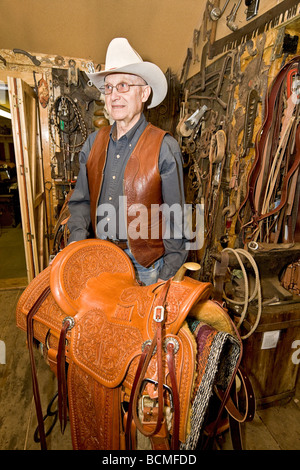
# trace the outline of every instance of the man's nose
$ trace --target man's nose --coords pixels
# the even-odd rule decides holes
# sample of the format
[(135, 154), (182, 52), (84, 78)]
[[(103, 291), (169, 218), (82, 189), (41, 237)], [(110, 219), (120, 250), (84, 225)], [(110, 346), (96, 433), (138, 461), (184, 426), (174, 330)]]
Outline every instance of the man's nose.
[(112, 94), (112, 99), (120, 98), (120, 92), (118, 92), (116, 87), (113, 87), (112, 90), (111, 96)]

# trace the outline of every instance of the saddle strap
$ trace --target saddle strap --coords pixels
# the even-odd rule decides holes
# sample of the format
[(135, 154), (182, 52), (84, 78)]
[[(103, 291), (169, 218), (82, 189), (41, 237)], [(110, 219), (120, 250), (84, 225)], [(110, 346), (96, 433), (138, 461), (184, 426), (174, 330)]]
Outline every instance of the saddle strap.
[[(125, 442), (127, 450), (131, 449), (131, 438), (132, 416), (132, 412), (133, 402), (130, 398), (126, 420)], [(137, 387), (138, 380), (140, 376), (144, 363), (148, 353), (149, 349), (150, 346), (147, 346), (142, 353), (137, 369), (132, 388), (131, 396), (135, 391)]]
[(66, 373), (65, 350), (66, 339), (66, 335), (69, 327), (69, 322), (64, 322), (61, 330), (58, 347), (57, 360), (57, 372), (58, 394), (58, 405), (59, 417), (61, 432), (64, 433), (67, 423), (67, 413), (68, 415), (67, 406), (67, 394)]
[[(230, 392), (231, 396), (228, 396), (225, 401), (225, 393), (218, 388), (215, 388), (216, 394), (224, 406), (228, 414), (229, 418), (231, 439), (234, 450), (241, 450), (243, 449), (240, 425), (245, 422), (253, 420), (255, 411), (255, 398), (253, 388), (248, 376), (241, 366), (238, 367), (237, 374), (240, 378), (244, 390), (245, 400), (245, 412), (242, 414), (238, 408), (238, 393), (235, 380), (232, 384)], [(206, 429), (209, 436), (211, 436), (211, 430), (209, 425)]]
[[(241, 422), (235, 419), (232, 414), (229, 413), (229, 426), (232, 445), (234, 450), (243, 450), (242, 436), (241, 433)], [(234, 394), (237, 403), (237, 396), (236, 383), (234, 383), (232, 389), (232, 394)]]
[(67, 381), (66, 358), (66, 340), (67, 332), (73, 328), (75, 324), (75, 320), (74, 317), (68, 316), (63, 319), (62, 326), (59, 341), (57, 355), (57, 371), (58, 393), (58, 405), (59, 417), (61, 428), (61, 432), (64, 433), (67, 424), (68, 414), (68, 402)]
[(173, 394), (173, 429), (171, 445), (171, 449), (175, 450), (179, 448), (179, 432), (180, 416), (179, 412), (180, 410), (180, 406), (179, 393), (177, 384), (175, 368), (174, 349), (174, 345), (170, 341), (167, 346), (167, 361), (171, 383), (171, 386)]
[(221, 255), (221, 259), (220, 261), (216, 261), (214, 269), (214, 290), (213, 294), (214, 300), (221, 304), (223, 300), (224, 281), (226, 276), (229, 264), (229, 256), (228, 252), (222, 250)]
[[(171, 382), (172, 394), (172, 400), (173, 422), (172, 433), (171, 446), (169, 445), (167, 425), (165, 419), (163, 422), (161, 428), (158, 433), (150, 437), (151, 444), (152, 446), (152, 450), (174, 450), (179, 449), (179, 436), (180, 414), (180, 406), (179, 393), (177, 384), (175, 367), (174, 348), (175, 348), (173, 343), (169, 342), (166, 348), (166, 358)], [(152, 417), (156, 409), (150, 408), (147, 413), (145, 413), (145, 407), (144, 410), (144, 416), (149, 413)], [(150, 423), (146, 421), (148, 429), (153, 429), (155, 422)]]
[(255, 410), (255, 403), (254, 394), (251, 383), (247, 375), (244, 370), (240, 367), (238, 372), (245, 390), (246, 406), (246, 410), (243, 416), (237, 408), (238, 404), (238, 393), (236, 388), (236, 384), (233, 385), (232, 390), (233, 399), (229, 399), (226, 405), (226, 409), (229, 415), (229, 419), (231, 439), (234, 450), (243, 450), (243, 446), (241, 432), (241, 423), (252, 420), (254, 416)]
[[(129, 439), (132, 420), (134, 420), (136, 427), (144, 436), (149, 437), (155, 436), (161, 429), (163, 421), (163, 408), (164, 404), (163, 395), (163, 376), (162, 353), (162, 333), (166, 318), (162, 311), (158, 316), (161, 315), (161, 318), (155, 318), (157, 326), (153, 339), (150, 345), (147, 345), (140, 359), (132, 388), (130, 399), (126, 430), (126, 440), (127, 448), (130, 448), (130, 441)], [(141, 423), (137, 413), (137, 407), (141, 386), (155, 348), (157, 346), (157, 360), (158, 382), (158, 411), (156, 423), (154, 429), (146, 430)], [(154, 309), (164, 310), (167, 296), (170, 285), (170, 279), (164, 284), (157, 301), (157, 307)]]
[[(153, 431), (145, 431), (139, 420), (136, 410), (139, 396), (139, 392), (141, 387), (142, 381), (151, 359), (154, 349), (157, 344), (157, 356), (160, 352), (160, 348), (159, 344), (160, 340), (157, 341), (157, 332), (156, 332), (151, 344), (145, 348), (145, 353), (141, 356), (139, 364), (133, 386), (130, 398), (130, 406), (129, 404), (130, 414), (128, 411), (128, 419), (127, 423), (126, 436), (129, 436), (132, 420), (133, 419), (138, 430), (143, 433), (146, 437), (150, 437), (156, 434), (160, 429), (162, 424), (163, 414), (163, 407), (162, 398), (163, 390), (161, 385), (162, 381), (160, 375), (160, 367), (158, 359), (158, 381), (159, 387), (158, 391), (159, 405), (159, 411), (155, 428)], [(125, 441), (129, 444), (130, 449), (130, 444), (128, 440)]]
[(42, 304), (50, 293), (50, 287), (48, 286), (40, 295), (33, 305), (28, 313), (27, 318), (27, 341), (29, 353), (31, 368), (33, 391), (34, 398), (37, 418), (38, 422), (38, 428), (40, 440), (41, 449), (45, 450), (47, 449), (45, 432), (43, 416), (42, 410), (39, 390), (33, 348), (33, 341), (34, 335), (33, 322), (34, 316), (37, 312)]
[[(234, 402), (235, 401), (237, 404), (237, 391), (234, 392), (234, 400), (230, 397), (228, 397), (225, 407), (229, 415), (237, 422), (241, 423), (252, 420), (254, 416), (255, 410), (255, 405), (254, 392), (250, 381), (246, 373), (240, 365), (237, 373), (241, 380), (245, 393), (245, 410), (244, 414), (241, 413)], [(222, 400), (223, 394), (218, 389), (218, 394)]]

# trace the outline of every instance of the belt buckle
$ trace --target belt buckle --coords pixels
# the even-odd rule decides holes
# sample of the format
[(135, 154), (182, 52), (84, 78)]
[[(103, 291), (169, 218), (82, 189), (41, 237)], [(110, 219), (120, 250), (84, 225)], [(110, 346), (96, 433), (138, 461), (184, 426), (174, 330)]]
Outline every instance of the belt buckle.
[[(150, 378), (144, 378), (141, 384), (140, 391), (139, 395), (142, 395), (142, 412), (144, 409), (144, 400), (145, 398), (149, 398), (154, 401), (149, 395), (143, 395), (143, 392), (147, 383), (150, 383), (156, 386), (158, 386), (158, 381), (155, 380)], [(174, 408), (173, 403), (173, 394), (172, 390), (168, 385), (164, 384), (163, 385), (163, 389), (164, 389), (169, 393), (170, 407), (170, 408), (172, 412)]]

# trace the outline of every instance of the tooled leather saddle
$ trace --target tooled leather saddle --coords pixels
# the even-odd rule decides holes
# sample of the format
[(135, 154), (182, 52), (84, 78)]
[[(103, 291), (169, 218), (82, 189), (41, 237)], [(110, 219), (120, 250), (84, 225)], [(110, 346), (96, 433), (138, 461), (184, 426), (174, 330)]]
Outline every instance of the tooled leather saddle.
[[(210, 429), (210, 435), (215, 433), (218, 420), (225, 408), (235, 408), (231, 394), (241, 359), (242, 347), (226, 311), (210, 299), (212, 286), (180, 274), (167, 282), (161, 282), (148, 286), (142, 286), (137, 282), (132, 262), (122, 250), (110, 242), (98, 240), (86, 240), (69, 245), (58, 254), (52, 263), (33, 280), (25, 290), (19, 300), (16, 313), (17, 326), (26, 331), (31, 362), (34, 394), (42, 449), (47, 447), (33, 352), (33, 338), (42, 344), (47, 352), (47, 361), (57, 377), (59, 415), (63, 431), (69, 418), (74, 449), (94, 449), (107, 450), (144, 448), (150, 443), (152, 449), (193, 449), (197, 445), (213, 388), (218, 382), (221, 404), (218, 415)], [(248, 404), (245, 414), (237, 413), (239, 422), (253, 418), (253, 407)], [(248, 379), (240, 373), (243, 384)], [(251, 391), (250, 402), (255, 400)]]

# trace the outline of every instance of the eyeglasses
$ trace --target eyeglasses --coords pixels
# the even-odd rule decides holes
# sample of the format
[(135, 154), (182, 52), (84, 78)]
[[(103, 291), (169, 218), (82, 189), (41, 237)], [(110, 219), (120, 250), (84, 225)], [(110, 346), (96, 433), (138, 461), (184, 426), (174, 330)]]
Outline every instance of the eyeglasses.
[(131, 86), (146, 86), (146, 84), (130, 84), (122, 82), (114, 86), (112, 85), (107, 83), (99, 88), (99, 89), (103, 94), (108, 95), (112, 93), (114, 87), (115, 89), (116, 87), (117, 92), (121, 93), (125, 93), (129, 92)]

